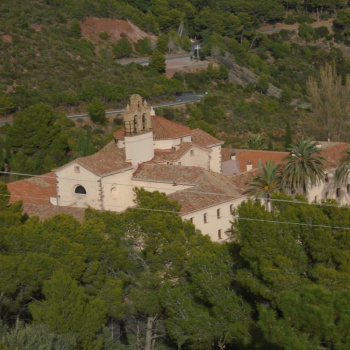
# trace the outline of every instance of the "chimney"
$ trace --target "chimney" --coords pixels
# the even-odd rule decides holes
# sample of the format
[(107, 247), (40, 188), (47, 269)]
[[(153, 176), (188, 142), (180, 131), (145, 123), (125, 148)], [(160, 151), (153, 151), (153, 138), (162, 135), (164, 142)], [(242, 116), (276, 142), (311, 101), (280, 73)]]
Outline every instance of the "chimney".
[(231, 158), (230, 159), (232, 160), (236, 160), (236, 153), (234, 152), (231, 153)]
[(248, 160), (247, 164), (246, 171), (248, 171), (252, 170), (252, 164), (251, 160)]

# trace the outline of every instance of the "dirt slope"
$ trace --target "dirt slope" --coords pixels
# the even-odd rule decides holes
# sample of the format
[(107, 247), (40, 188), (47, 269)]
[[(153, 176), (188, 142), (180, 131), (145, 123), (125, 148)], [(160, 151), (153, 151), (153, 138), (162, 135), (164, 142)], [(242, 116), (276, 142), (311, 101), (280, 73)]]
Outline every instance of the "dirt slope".
[(153, 42), (155, 42), (157, 38), (155, 35), (145, 32), (128, 20), (123, 20), (100, 18), (90, 17), (81, 23), (81, 27), (82, 35), (85, 39), (95, 42), (101, 41), (99, 34), (105, 31), (108, 35), (108, 41), (113, 43), (119, 40), (124, 37), (128, 39), (131, 42), (136, 42), (140, 39), (147, 37)]

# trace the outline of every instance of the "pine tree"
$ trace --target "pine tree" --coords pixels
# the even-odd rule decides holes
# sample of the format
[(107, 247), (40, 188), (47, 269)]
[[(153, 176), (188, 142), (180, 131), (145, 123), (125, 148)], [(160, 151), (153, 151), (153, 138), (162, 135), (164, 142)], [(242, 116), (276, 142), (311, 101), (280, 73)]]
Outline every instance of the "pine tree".
[(163, 55), (159, 50), (154, 50), (152, 54), (149, 59), (149, 67), (154, 69), (156, 70), (160, 73), (164, 73), (166, 69), (166, 65), (164, 53)]
[(97, 97), (93, 97), (92, 101), (91, 102), (87, 107), (88, 112), (91, 119), (95, 124), (99, 124), (103, 125), (105, 124), (107, 120), (105, 114), (105, 108), (102, 103)]

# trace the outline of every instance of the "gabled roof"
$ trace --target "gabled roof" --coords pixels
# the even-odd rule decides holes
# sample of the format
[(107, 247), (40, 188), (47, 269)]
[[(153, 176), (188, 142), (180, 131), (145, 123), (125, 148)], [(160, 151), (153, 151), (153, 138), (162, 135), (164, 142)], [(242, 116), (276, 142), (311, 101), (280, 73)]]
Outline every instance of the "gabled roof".
[(134, 175), (133, 180), (175, 183), (194, 186), (185, 190), (180, 191), (167, 195), (172, 200), (177, 200), (181, 206), (181, 216), (195, 211), (207, 208), (211, 206), (237, 199), (240, 195), (230, 178), (221, 174), (209, 171), (205, 169), (198, 167), (167, 165), (143, 164)]
[(44, 174), (13, 182), (7, 184), (8, 189), (11, 194), (10, 198), (10, 202), (13, 202), (21, 200), (25, 203), (42, 204), (50, 205), (50, 197), (56, 197), (56, 181), (55, 174), (52, 172)]
[(192, 139), (192, 143), (197, 145), (201, 147), (211, 147), (215, 145), (220, 145), (224, 143), (224, 142), (218, 139), (204, 131), (198, 128), (197, 128), (193, 130)]
[(71, 162), (55, 170), (55, 172), (74, 163), (80, 165), (89, 171), (98, 176), (106, 176), (110, 174), (118, 172), (123, 170), (132, 169), (131, 163), (125, 162), (125, 149), (121, 149), (116, 147), (114, 142), (112, 140), (110, 143), (98, 152), (90, 156), (78, 158)]
[(145, 181), (165, 182), (172, 183), (174, 182), (178, 184), (187, 184), (194, 185), (198, 183), (198, 179), (201, 175), (204, 169), (199, 167), (184, 166), (176, 165), (166, 165), (160, 164), (142, 163), (137, 170), (133, 175), (132, 180)]
[(323, 142), (318, 142), (321, 146), (321, 150), (320, 154), (325, 158), (326, 162), (326, 169), (329, 169), (337, 167), (345, 154), (344, 152), (349, 148), (350, 148), (350, 144), (348, 143)]
[(154, 115), (156, 116), (152, 116), (152, 127), (154, 136), (154, 140), (158, 140), (175, 139), (191, 135), (193, 134), (193, 131), (187, 127), (171, 121), (159, 116)]
[(198, 146), (188, 142), (187, 142), (179, 144), (176, 150), (172, 150), (166, 149), (167, 150), (157, 149), (155, 151), (155, 156), (153, 160), (155, 163), (174, 162), (175, 162), (181, 159), (189, 150), (194, 149), (201, 149), (205, 152), (209, 153), (209, 150), (206, 148)]
[(245, 172), (249, 160), (252, 165), (252, 169), (259, 168), (260, 164), (263, 165), (268, 161), (272, 161), (276, 163), (282, 162), (285, 157), (290, 153), (286, 152), (278, 152), (272, 151), (254, 150), (232, 149), (225, 148), (221, 150), (222, 158), (222, 163), (231, 159), (231, 153), (235, 153), (237, 165), (240, 172)]
[(64, 206), (45, 205), (41, 204), (27, 203), (23, 203), (23, 212), (30, 216), (34, 216), (39, 217), (39, 221), (43, 221), (57, 215), (63, 214), (67, 214), (71, 215), (81, 222), (83, 221), (85, 214), (85, 208), (80, 208)]

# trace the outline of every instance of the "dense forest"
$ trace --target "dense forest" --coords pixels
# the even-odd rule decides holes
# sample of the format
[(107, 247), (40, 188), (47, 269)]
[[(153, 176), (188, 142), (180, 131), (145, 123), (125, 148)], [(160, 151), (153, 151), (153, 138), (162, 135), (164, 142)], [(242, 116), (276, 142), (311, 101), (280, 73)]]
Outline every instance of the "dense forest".
[[(124, 108), (130, 95), (136, 93), (153, 102), (170, 100), (182, 92), (207, 92), (201, 100), (182, 109), (158, 108), (157, 114), (194, 128), (200, 128), (224, 140), (227, 146), (256, 149), (284, 150), (289, 148), (293, 139), (306, 135), (318, 140), (349, 141), (350, 69), (350, 9), (346, 0), (150, 0), (1, 0), (0, 6), (0, 118), (14, 122), (0, 128), (0, 170), (30, 174), (44, 173), (75, 158), (92, 154), (109, 142), (113, 131), (121, 127), (119, 118), (107, 120), (105, 109)], [(231, 219), (235, 242), (216, 244), (175, 214), (181, 208), (162, 194), (137, 191), (137, 206), (121, 214), (86, 209), (84, 222), (80, 222), (68, 215), (56, 216), (43, 222), (23, 214), (20, 202), (9, 205), (6, 186), (0, 183), (0, 348), (6, 350), (58, 349), (63, 350), (164, 349), (349, 349), (350, 216), (348, 208), (340, 208), (332, 201), (310, 206), (302, 196), (273, 195), (273, 211), (267, 211), (259, 201), (243, 203)], [(133, 43), (125, 37), (114, 43), (104, 30), (93, 41), (85, 39), (80, 28), (88, 17), (128, 20), (155, 37), (154, 41), (145, 37)], [(194, 59), (209, 60), (208, 69), (197, 72), (177, 72), (171, 79), (164, 75), (164, 54), (190, 52), (192, 40), (200, 40), (202, 49), (190, 53)], [(150, 65), (121, 65), (118, 58), (150, 56)], [(278, 24), (291, 25), (299, 30), (282, 30), (270, 33), (261, 32), (260, 27)], [(88, 112), (92, 121), (67, 119), (66, 115), (73, 112)], [(237, 71), (244, 73), (237, 82)]]
[[(82, 224), (69, 215), (56, 216), (43, 222), (22, 215), (20, 202), (7, 206), (6, 197), (2, 197), (0, 217), (1, 232), (0, 279), (1, 298), (0, 303), (1, 316), (0, 341), (3, 349), (15, 350), (50, 349), (146, 349), (348, 349), (350, 345), (349, 332), (349, 289), (350, 283), (349, 208), (340, 208), (330, 200), (327, 205), (311, 206), (300, 195), (295, 202), (285, 195), (274, 196), (273, 212), (269, 212), (258, 202), (247, 201), (238, 209), (232, 228), (237, 240), (231, 243), (214, 243), (197, 231), (191, 223), (182, 221), (176, 213), (179, 209), (177, 202), (170, 202), (164, 194), (139, 190), (137, 194), (137, 206), (121, 214), (87, 210)], [(1, 191), (4, 195), (7, 189), (2, 186)]]

